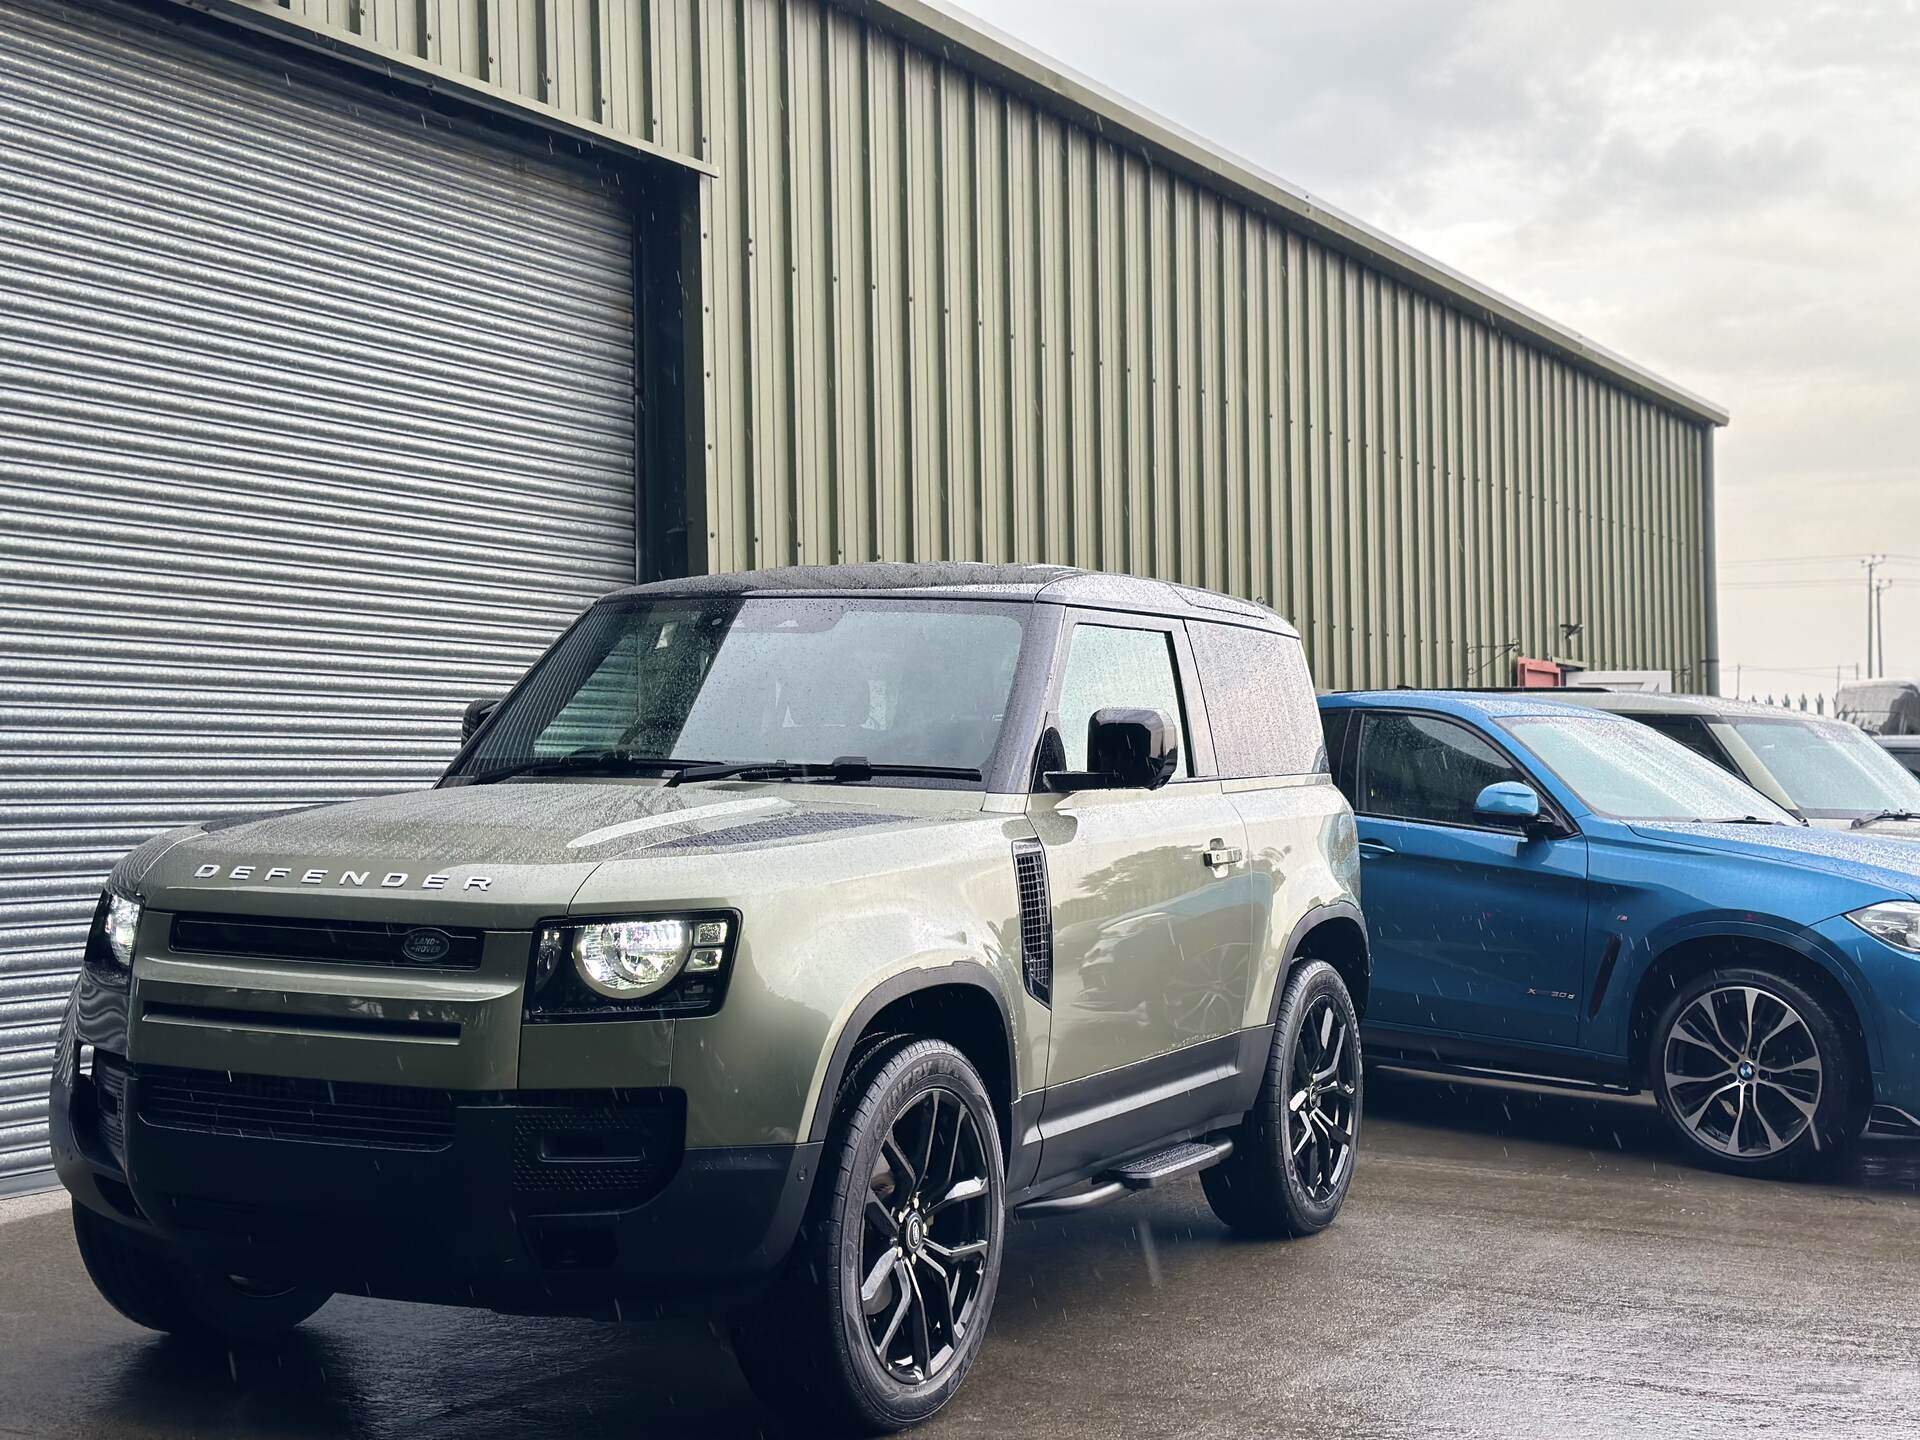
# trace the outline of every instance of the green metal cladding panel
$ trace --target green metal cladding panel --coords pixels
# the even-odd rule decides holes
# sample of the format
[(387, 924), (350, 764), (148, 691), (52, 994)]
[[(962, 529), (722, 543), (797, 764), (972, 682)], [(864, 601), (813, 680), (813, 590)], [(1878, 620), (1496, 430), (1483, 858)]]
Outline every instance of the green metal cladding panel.
[(1300, 623), (1322, 686), (1504, 681), (1512, 654), (1578, 656), (1597, 666), (1668, 669), (1698, 684), (1706, 638), (1702, 471), (1713, 418), (1571, 362), (1489, 311), (1458, 304), (1302, 231), (1306, 228), (1079, 122), (1042, 87), (1004, 88), (957, 48), (938, 55), (883, 24), (885, 6), (762, 0), (255, 0), (254, 5), (468, 77), (542, 108), (705, 161), (716, 169), (705, 210), (707, 554), (709, 569), (878, 558), (1051, 560), (1160, 576), (1262, 599)]

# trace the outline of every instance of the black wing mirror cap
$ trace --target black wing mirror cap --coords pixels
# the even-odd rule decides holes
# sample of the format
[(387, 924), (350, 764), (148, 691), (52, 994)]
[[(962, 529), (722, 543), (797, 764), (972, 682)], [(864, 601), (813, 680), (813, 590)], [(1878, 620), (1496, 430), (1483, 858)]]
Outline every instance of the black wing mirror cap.
[(462, 743), (469, 741), (485, 723), (505, 697), (500, 695), (475, 699), (465, 707), (462, 722)]
[(1155, 709), (1107, 708), (1093, 712), (1088, 725), (1088, 769), (1083, 772), (1052, 772), (1046, 777), (1050, 788), (1058, 792), (1098, 789), (1159, 789), (1171, 779), (1177, 766), (1178, 752), (1172, 720), (1166, 713)]

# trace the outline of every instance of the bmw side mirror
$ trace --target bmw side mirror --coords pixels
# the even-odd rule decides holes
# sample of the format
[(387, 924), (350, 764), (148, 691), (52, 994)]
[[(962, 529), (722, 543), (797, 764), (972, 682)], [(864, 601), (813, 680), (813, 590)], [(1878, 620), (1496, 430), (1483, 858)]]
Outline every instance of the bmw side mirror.
[(1542, 808), (1539, 795), (1531, 786), (1517, 782), (1499, 782), (1486, 786), (1475, 801), (1475, 813), (1478, 818), (1512, 828), (1529, 829), (1542, 821)]
[(1158, 789), (1170, 780), (1177, 766), (1178, 753), (1172, 720), (1164, 712), (1152, 709), (1106, 708), (1093, 713), (1088, 726), (1088, 769), (1084, 772), (1052, 772), (1046, 776), (1050, 788), (1059, 792), (1098, 789)]
[(503, 700), (504, 696), (493, 696), (473, 700), (467, 705), (463, 714), (462, 727), (462, 743), (469, 741)]

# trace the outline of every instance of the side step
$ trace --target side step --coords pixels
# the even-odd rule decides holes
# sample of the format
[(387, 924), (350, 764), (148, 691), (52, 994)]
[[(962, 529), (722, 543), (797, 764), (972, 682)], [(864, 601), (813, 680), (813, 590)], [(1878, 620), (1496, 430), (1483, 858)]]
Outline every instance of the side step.
[(1057, 1197), (1047, 1197), (1019, 1206), (1013, 1213), (1024, 1218), (1041, 1218), (1091, 1209), (1132, 1192), (1153, 1188), (1201, 1171), (1227, 1158), (1233, 1152), (1232, 1140), (1184, 1141), (1096, 1175), (1089, 1189)]

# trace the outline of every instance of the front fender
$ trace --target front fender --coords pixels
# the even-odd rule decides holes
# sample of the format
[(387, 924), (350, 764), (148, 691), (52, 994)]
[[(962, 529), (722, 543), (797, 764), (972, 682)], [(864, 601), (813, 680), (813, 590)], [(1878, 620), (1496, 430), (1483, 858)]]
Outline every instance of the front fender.
[(809, 1092), (802, 1132), (809, 1141), (823, 1141), (833, 1113), (833, 1099), (837, 1095), (860, 1038), (872, 1020), (888, 1006), (915, 993), (956, 985), (971, 987), (987, 994), (1001, 1014), (1007, 1074), (1018, 1078), (1019, 1072), (1013, 1041), (1015, 1017), (996, 970), (982, 958), (958, 957), (941, 962), (935, 957), (923, 957), (893, 973), (852, 1004), (836, 1024), (833, 1045), (824, 1054)]
[(713, 1016), (675, 1022), (670, 1082), (688, 1095), (688, 1147), (793, 1144), (820, 1132), (852, 1045), (867, 1022), (887, 1003), (924, 986), (958, 982), (990, 994), (1006, 1023), (1014, 1090), (1029, 1088), (1033, 1056), (1043, 1065), (1048, 1013), (1025, 993), (1020, 976), (1017, 903), (1010, 862), (932, 885), (924, 874), (844, 887), (841, 891), (760, 898), (746, 908), (726, 1002)]
[(1880, 1069), (1884, 1042), (1872, 985), (1842, 934), (1832, 933), (1834, 924), (1854, 929), (1845, 919), (1810, 927), (1776, 916), (1742, 911), (1692, 915), (1659, 926), (1623, 946), (1620, 981), (1610, 986), (1590, 1031), (1593, 1048), (1624, 1058), (1629, 1056), (1632, 1015), (1644, 982), (1663, 957), (1687, 944), (1713, 940), (1745, 940), (1790, 950), (1816, 966), (1839, 985), (1859, 1018), (1872, 1067)]

